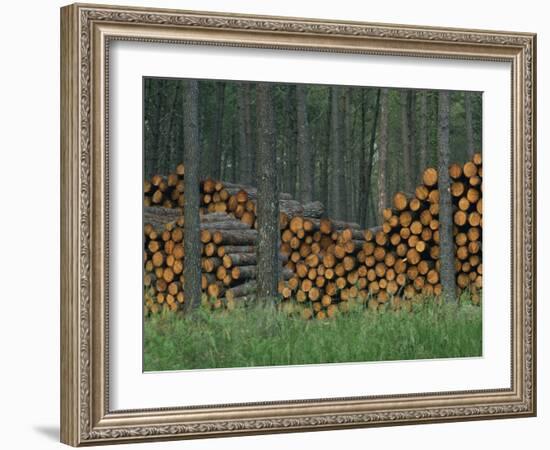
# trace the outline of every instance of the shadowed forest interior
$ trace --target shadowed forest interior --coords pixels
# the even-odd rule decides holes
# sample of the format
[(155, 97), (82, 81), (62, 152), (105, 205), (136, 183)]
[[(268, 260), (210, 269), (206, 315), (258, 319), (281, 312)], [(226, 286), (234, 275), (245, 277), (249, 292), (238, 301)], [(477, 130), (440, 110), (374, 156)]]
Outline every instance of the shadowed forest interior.
[[(275, 143), (279, 190), (302, 202), (321, 201), (325, 206), (328, 217), (357, 223), (364, 227), (371, 227), (380, 223), (380, 213), (391, 201), (393, 194), (399, 191), (411, 193), (420, 181), (424, 168), (438, 165), (438, 91), (371, 87), (308, 85), (272, 83)], [(200, 179), (210, 178), (251, 186), (256, 186), (257, 108), (257, 82), (199, 80), (199, 138), (201, 150)], [(147, 180), (155, 174), (168, 174), (182, 161), (184, 137), (183, 124), (182, 81), (173, 79), (144, 78), (144, 175)], [(450, 92), (449, 125), (449, 161), (461, 164), (482, 148), (482, 94), (478, 92), (457, 92)]]

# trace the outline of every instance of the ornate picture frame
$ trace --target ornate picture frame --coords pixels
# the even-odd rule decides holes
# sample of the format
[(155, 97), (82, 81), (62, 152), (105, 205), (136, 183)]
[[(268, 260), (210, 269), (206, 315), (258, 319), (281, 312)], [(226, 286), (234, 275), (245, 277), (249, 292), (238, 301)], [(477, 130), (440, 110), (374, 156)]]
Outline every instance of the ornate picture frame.
[[(534, 416), (536, 412), (536, 209), (536, 35), (527, 33), (423, 27), (217, 13), (75, 4), (61, 8), (61, 441), (73, 446), (143, 441), (350, 428), (361, 427)], [(294, 50), (481, 61), (501, 61), (511, 64), (511, 154), (512, 162), (511, 187), (511, 228), (512, 268), (510, 387), (505, 389), (400, 394), (396, 395), (283, 401), (233, 404), (134, 410), (111, 410), (109, 385), (108, 218), (109, 152), (108, 70), (110, 44), (117, 40)]]

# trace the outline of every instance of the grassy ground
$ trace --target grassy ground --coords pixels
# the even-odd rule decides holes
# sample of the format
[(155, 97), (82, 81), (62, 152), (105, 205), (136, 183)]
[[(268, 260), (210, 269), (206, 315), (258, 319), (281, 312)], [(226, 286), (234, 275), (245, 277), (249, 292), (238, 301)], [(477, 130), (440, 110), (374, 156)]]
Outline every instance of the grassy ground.
[(313, 320), (307, 321), (278, 312), (274, 307), (258, 307), (238, 309), (230, 312), (211, 312), (202, 309), (187, 318), (171, 313), (164, 313), (145, 319), (144, 330), (144, 371), (150, 371), (307, 364), (443, 358), (481, 356), (482, 348), (482, 308), (466, 304), (460, 306), (442, 305), (428, 302), (422, 305), (416, 305), (413, 313), (401, 312), (368, 312), (361, 308), (352, 308), (350, 312), (335, 319), (320, 321)]

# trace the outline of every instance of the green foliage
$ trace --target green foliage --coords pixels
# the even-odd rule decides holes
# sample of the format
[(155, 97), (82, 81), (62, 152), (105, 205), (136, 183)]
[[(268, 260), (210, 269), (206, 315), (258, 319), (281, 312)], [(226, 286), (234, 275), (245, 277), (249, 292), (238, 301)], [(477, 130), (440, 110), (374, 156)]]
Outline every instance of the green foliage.
[(165, 312), (144, 320), (144, 371), (177, 370), (207, 368), (240, 367), (374, 361), (467, 357), (482, 356), (482, 309), (463, 300), (455, 305), (439, 305), (433, 300), (414, 305), (413, 312), (370, 312), (359, 306), (352, 307), (349, 313), (341, 314), (334, 319), (305, 321), (295, 316), (282, 313), (273, 306), (241, 308), (231, 311), (212, 311), (202, 308), (185, 318), (178, 314)]

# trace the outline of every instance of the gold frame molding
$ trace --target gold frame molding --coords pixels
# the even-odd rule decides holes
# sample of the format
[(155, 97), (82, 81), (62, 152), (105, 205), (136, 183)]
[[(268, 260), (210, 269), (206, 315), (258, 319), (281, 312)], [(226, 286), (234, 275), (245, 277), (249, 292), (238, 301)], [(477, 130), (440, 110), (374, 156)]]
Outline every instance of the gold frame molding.
[[(441, 28), (218, 13), (75, 4), (61, 8), (61, 441), (73, 446), (142, 441), (333, 429), (528, 416), (536, 415), (536, 210), (535, 131), (536, 35), (528, 33)], [(108, 158), (107, 93), (109, 44), (112, 40), (130, 40), (298, 50), (505, 61), (512, 66), (512, 183), (510, 187), (512, 194), (512, 351), (511, 360), (512, 382), (509, 389), (312, 400), (147, 410), (113, 411), (109, 408), (108, 385), (108, 279), (107, 254), (108, 198), (106, 194)]]

